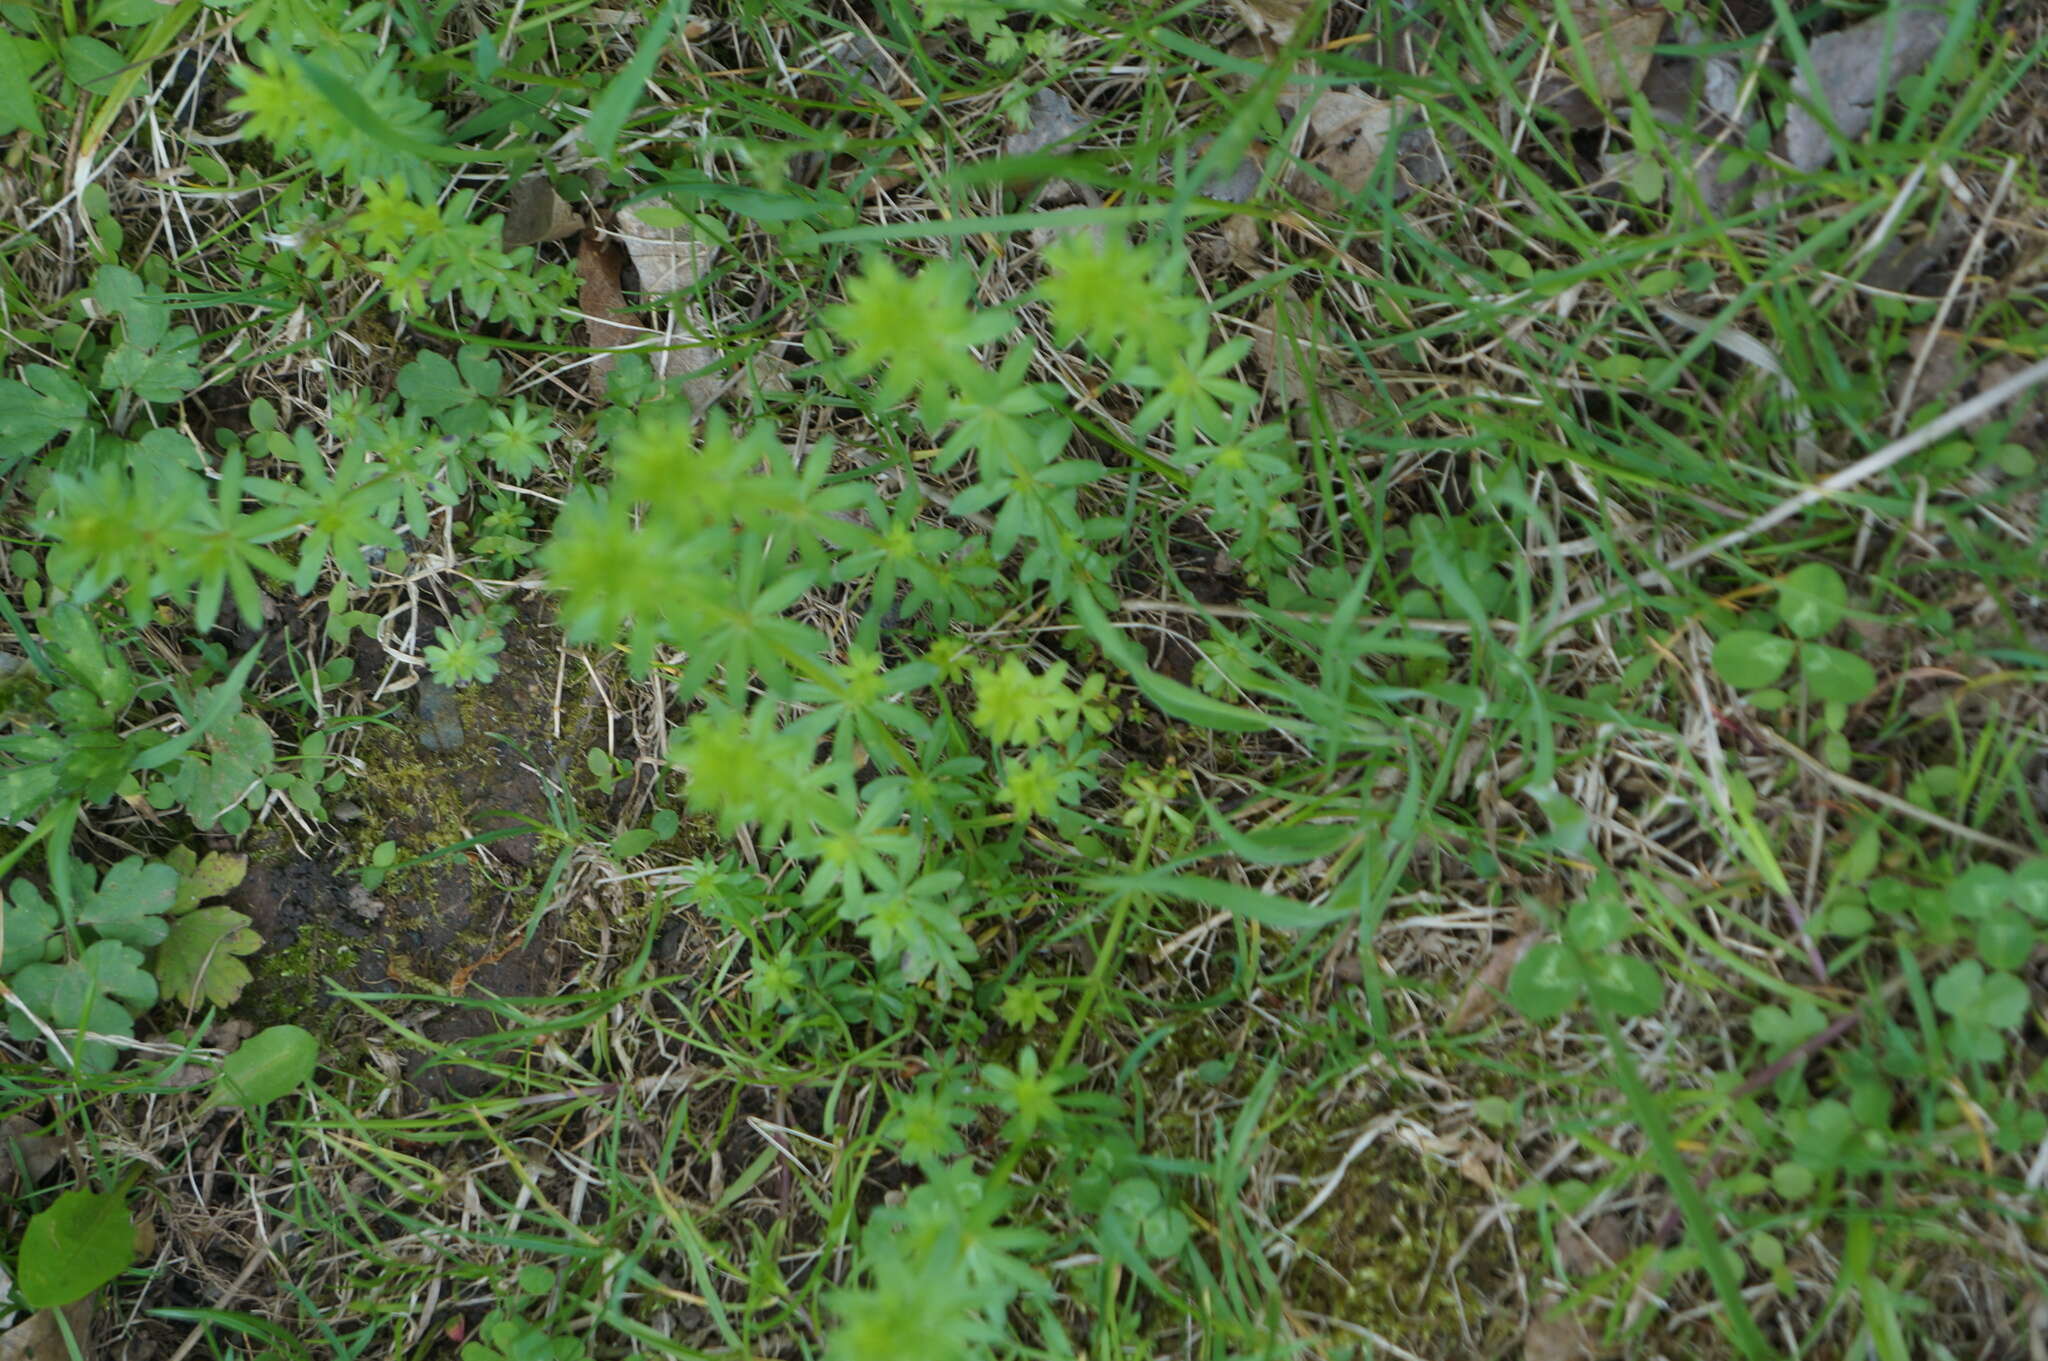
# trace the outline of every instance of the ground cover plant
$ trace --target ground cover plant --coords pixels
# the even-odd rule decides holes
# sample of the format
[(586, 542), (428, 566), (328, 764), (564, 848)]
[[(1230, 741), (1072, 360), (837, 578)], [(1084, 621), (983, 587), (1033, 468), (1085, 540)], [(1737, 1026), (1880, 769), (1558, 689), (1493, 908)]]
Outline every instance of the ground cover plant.
[(23, 1355), (461, 1357), (1871, 1357), (2016, 1355), (2043, 1326), (2048, 680), (2042, 14), (1976, 5), (955, 2), (733, 6), (108, 0), (0, 8), (0, 447), (8, 547), (1, 564), (4, 1347)]

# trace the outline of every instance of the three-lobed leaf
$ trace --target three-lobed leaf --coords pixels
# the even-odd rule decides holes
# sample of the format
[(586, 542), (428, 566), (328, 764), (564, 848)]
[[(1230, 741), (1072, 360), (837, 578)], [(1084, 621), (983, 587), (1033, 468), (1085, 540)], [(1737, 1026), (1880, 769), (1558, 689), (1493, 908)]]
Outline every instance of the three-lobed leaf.
[(169, 929), (165, 916), (175, 904), (178, 890), (178, 874), (170, 866), (130, 856), (110, 869), (94, 893), (78, 908), (77, 923), (101, 939), (119, 941), (139, 949), (162, 942)]
[(225, 1008), (235, 1002), (253, 979), (250, 971), (238, 956), (250, 955), (262, 947), (262, 938), (249, 927), (251, 918), (229, 908), (216, 906), (194, 910), (174, 920), (155, 958), (155, 973), (166, 995), (193, 1009), (204, 1003)]
[(1846, 614), (1847, 589), (1840, 575), (1833, 567), (1823, 564), (1807, 564), (1795, 569), (1779, 582), (1777, 610), (1788, 631), (1800, 639), (1818, 639), (1835, 627)]
[(1779, 679), (1791, 664), (1797, 647), (1793, 641), (1776, 635), (1752, 630), (1734, 630), (1718, 641), (1712, 654), (1712, 664), (1715, 671), (1723, 680), (1740, 690), (1757, 689), (1771, 685)]

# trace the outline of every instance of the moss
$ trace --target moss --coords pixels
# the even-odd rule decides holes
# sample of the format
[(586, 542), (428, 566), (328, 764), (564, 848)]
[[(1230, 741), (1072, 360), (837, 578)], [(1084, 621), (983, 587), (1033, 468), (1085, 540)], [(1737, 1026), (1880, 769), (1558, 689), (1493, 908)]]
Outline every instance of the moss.
[(331, 927), (313, 924), (301, 928), (292, 946), (266, 953), (254, 973), (254, 980), (241, 1001), (240, 1012), (260, 1027), (287, 1022), (318, 1031), (326, 1030), (334, 1012), (328, 980), (345, 977), (358, 961), (357, 945)]

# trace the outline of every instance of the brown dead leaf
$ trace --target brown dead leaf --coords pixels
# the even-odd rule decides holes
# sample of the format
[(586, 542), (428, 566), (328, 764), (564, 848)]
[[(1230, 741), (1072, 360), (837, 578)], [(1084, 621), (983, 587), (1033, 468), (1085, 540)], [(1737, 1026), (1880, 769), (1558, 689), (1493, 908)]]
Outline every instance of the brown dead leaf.
[(1669, 15), (1663, 8), (1631, 9), (1618, 4), (1597, 3), (1574, 5), (1572, 15), (1580, 38), (1557, 53), (1553, 68), (1534, 93), (1537, 106), (1551, 108), (1575, 128), (1591, 128), (1606, 122), (1612, 106), (1626, 104), (1631, 93), (1641, 86)]
[[(71, 1354), (59, 1325), (56, 1310), (43, 1308), (0, 1334), (0, 1361), (67, 1361)], [(93, 1305), (96, 1295), (64, 1307), (63, 1311), (72, 1335), (78, 1342), (84, 1356), (90, 1358), (96, 1355), (91, 1345), (91, 1330), (94, 1314)]]
[[(1783, 158), (1802, 172), (1818, 169), (1832, 157), (1836, 144), (1828, 129), (1830, 121), (1846, 141), (1860, 137), (1873, 123), (1879, 91), (1891, 91), (1927, 63), (1941, 43), (1951, 18), (1944, 9), (1925, 4), (1900, 4), (1871, 19), (1817, 39), (1809, 45), (1810, 69), (1800, 69), (1791, 81), (1795, 102), (1787, 113), (1783, 136)], [(1815, 112), (1816, 106), (1826, 111), (1825, 120)]]
[(1366, 409), (1358, 397), (1356, 384), (1347, 381), (1341, 369), (1341, 354), (1334, 352), (1316, 315), (1294, 295), (1291, 289), (1284, 289), (1262, 314), (1258, 331), (1253, 335), (1252, 358), (1265, 374), (1264, 387), (1267, 398), (1276, 410), (1311, 416), (1316, 405), (1335, 429), (1352, 429), (1364, 422)]
[(564, 239), (584, 229), (583, 217), (566, 201), (562, 199), (545, 176), (536, 174), (527, 176), (516, 184), (509, 196), (502, 226), (502, 245), (508, 251), (521, 246)]
[(1496, 1011), (1514, 968), (1533, 946), (1543, 938), (1545, 932), (1541, 928), (1528, 930), (1498, 944), (1460, 996), (1446, 1021), (1447, 1029), (1455, 1033), (1473, 1028), (1485, 1021)]
[(1559, 1306), (1555, 1295), (1546, 1295), (1537, 1302), (1537, 1314), (1525, 1331), (1522, 1352), (1523, 1361), (1591, 1361), (1602, 1353), (1594, 1334), (1577, 1314)]
[(1289, 171), (1287, 187), (1312, 207), (1333, 207), (1338, 200), (1322, 177), (1334, 183), (1347, 197), (1359, 194), (1370, 181), (1393, 134), (1396, 110), (1394, 104), (1355, 91), (1333, 90), (1321, 93), (1307, 111), (1311, 141), (1302, 159), (1322, 174), (1311, 175), (1304, 166)]
[[(713, 343), (713, 326), (701, 294), (690, 297), (709, 270), (716, 253), (687, 223), (660, 225), (631, 207), (618, 211), (618, 232), (639, 277), (640, 290), (654, 308), (654, 336), (646, 338), (655, 348), (648, 358), (657, 376), (665, 378), (681, 376), (681, 389), (695, 410), (702, 411), (732, 386), (733, 375), (716, 371), (726, 358), (722, 348)], [(749, 365), (752, 378), (765, 387), (787, 386), (786, 372), (779, 362), (763, 355)]]
[(1293, 38), (1308, 10), (1307, 0), (1230, 0), (1231, 8), (1255, 37), (1283, 46)]
[[(625, 256), (616, 246), (592, 232), (581, 236), (575, 267), (580, 281), (578, 308), (585, 318), (587, 343), (592, 349), (615, 350), (630, 344), (638, 332), (621, 321), (627, 314), (620, 278)], [(612, 354), (599, 354), (588, 367), (591, 396), (601, 400), (605, 393), (608, 376), (616, 361)]]
[(0, 1123), (0, 1195), (13, 1195), (21, 1185), (34, 1186), (53, 1169), (62, 1156), (63, 1145), (60, 1139), (36, 1134), (37, 1124), (25, 1117), (15, 1116)]
[(1045, 89), (1033, 93), (1027, 102), (1023, 128), (1005, 140), (1004, 153), (1010, 156), (1032, 155), (1071, 138), (1088, 126), (1088, 120), (1078, 115), (1067, 98), (1057, 90)]

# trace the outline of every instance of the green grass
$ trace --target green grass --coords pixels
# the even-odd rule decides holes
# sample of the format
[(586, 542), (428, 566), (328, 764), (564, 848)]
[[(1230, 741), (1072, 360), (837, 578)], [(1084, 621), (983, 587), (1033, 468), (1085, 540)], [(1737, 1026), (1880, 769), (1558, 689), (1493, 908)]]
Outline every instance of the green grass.
[[(68, 1071), (14, 1001), (0, 1100), (18, 1159), (6, 1256), (64, 1190), (119, 1192), (147, 1233), (92, 1309), (112, 1348), (219, 1357), (1496, 1356), (1578, 1340), (1614, 1354), (1814, 1358), (1997, 1354), (2017, 1348), (2039, 1289), (2048, 782), (2039, 281), (2048, 206), (2034, 170), (2044, 28), (1976, 15), (1894, 91), (1876, 128), (1811, 173), (1773, 169), (1767, 127), (1710, 143), (1634, 87), (1578, 128), (1529, 107), (1530, 79), (1567, 61), (1557, 15), (1529, 7), (1336, 5), (1275, 56), (1225, 6), (738, 5), (713, 13), (266, 0), (228, 14), (193, 4), (0, 10), (30, 98), (15, 102), (0, 277), (5, 459), (9, 872), (64, 901), (63, 867), (210, 847), (365, 885), (385, 922), (251, 962), (259, 983), (231, 1007), (145, 1007), (112, 1073)], [(605, 304), (575, 240), (500, 251), (492, 215), (531, 171), (608, 230), (626, 207), (715, 248), (677, 299)], [(1680, 4), (1661, 57), (1726, 61), (1750, 108), (1784, 109), (1790, 60), (1864, 11), (1727, 14)], [(466, 729), (507, 735), (534, 793), (509, 823), (449, 784), (493, 769), (411, 750), (417, 682), (484, 680), (459, 700)], [(623, 361), (595, 393), (588, 312), (609, 306), (661, 348), (711, 341), (730, 431)], [(254, 1110), (209, 1109), (212, 1071), (252, 1027), (292, 1020), (319, 1032), (313, 1081)], [(1409, 137), (1338, 196), (1305, 102), (1326, 89), (1392, 101)], [(504, 909), (362, 987), (359, 960), (432, 918), (450, 882)], [(470, 973), (527, 938), (551, 952), (536, 996), (493, 999)], [(1000, 159), (1043, 90), (1083, 120), (1071, 140)], [(66, 601), (131, 678), (103, 693), (76, 656)], [(1208, 196), (1250, 154), (1260, 188), (1243, 204)], [(1094, 242), (1139, 244), (1091, 279)], [(1768, 190), (1719, 202), (1737, 170)]]

